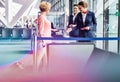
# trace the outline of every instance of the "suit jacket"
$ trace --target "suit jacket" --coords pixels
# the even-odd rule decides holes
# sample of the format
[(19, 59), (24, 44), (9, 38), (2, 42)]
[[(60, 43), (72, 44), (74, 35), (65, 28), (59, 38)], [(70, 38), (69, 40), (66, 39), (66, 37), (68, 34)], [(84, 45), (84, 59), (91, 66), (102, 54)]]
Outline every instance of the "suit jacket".
[[(45, 13), (41, 13), (38, 19), (38, 36), (41, 37), (51, 37), (51, 23), (46, 17)], [(46, 41), (48, 40), (43, 41), (46, 43), (50, 43), (51, 41), (50, 40)], [(40, 42), (41, 42), (41, 41), (40, 40)]]
[(38, 25), (39, 23), (38, 28), (38, 36), (44, 35), (41, 37), (51, 37), (51, 23), (46, 17), (43, 12), (39, 17), (38, 20)]
[[(69, 32), (69, 36), (72, 37), (78, 37), (79, 35), (79, 31), (75, 26), (74, 28), (73, 26), (72, 31)], [(69, 25), (72, 24), (76, 24), (75, 21), (75, 20), (77, 16), (76, 15), (74, 20), (73, 18), (75, 17), (72, 15), (69, 16), (69, 21), (67, 29), (68, 27), (69, 29)]]
[[(77, 28), (79, 29), (79, 37), (86, 37), (91, 38), (95, 36), (93, 32), (94, 29), (96, 29), (96, 25), (97, 25), (96, 19), (94, 13), (90, 11), (88, 11), (86, 15), (85, 23), (83, 23), (82, 13), (80, 11), (78, 14), (75, 20), (76, 25), (77, 23)], [(90, 28), (90, 30), (80, 30), (82, 28), (87, 26), (91, 27)]]
[(71, 15), (69, 17), (68, 27), (70, 24), (75, 24), (75, 20), (74, 22), (73, 17), (75, 16)]

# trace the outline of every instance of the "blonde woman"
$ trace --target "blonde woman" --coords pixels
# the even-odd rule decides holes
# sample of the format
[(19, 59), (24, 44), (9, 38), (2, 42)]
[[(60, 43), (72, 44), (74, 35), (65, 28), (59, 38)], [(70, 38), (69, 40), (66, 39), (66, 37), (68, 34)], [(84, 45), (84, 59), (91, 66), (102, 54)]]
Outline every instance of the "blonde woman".
[(38, 20), (38, 25), (39, 23), (38, 28), (38, 36), (45, 37), (51, 37), (51, 23), (46, 17), (46, 16), (49, 12), (51, 7), (50, 3), (46, 2), (41, 2), (39, 8), (41, 12), (39, 17)]
[[(41, 2), (39, 8), (41, 12), (38, 18), (38, 37), (51, 37), (51, 23), (46, 17), (46, 16), (49, 12), (51, 7), (51, 4), (47, 2), (43, 1), (45, 2)], [(37, 56), (38, 60), (37, 58), (38, 62), (37, 60), (38, 66), (38, 68), (41, 61), (42, 60), (43, 60), (43, 64), (46, 65), (47, 63), (47, 59), (46, 48), (46, 44), (49, 43), (50, 43), (50, 41), (46, 41), (42, 40), (44, 41), (38, 41), (37, 47), (38, 45), (37, 50)]]
[[(51, 7), (51, 4), (47, 2), (43, 1), (45, 2), (41, 2), (39, 6), (39, 8), (41, 12), (37, 20), (36, 20), (38, 24), (38, 35), (37, 33), (38, 37), (51, 37), (51, 23), (46, 17), (46, 16), (49, 12)], [(51, 41), (46, 40), (48, 41), (42, 40), (43, 41), (39, 40), (37, 42), (37, 66), (38, 68), (41, 64), (41, 60), (43, 65), (43, 66), (47, 66), (47, 59), (46, 48), (46, 44), (50, 43)], [(17, 65), (20, 69), (24, 69), (25, 68), (26, 60), (28, 65), (29, 64), (30, 64), (33, 59), (34, 58), (29, 58), (29, 59), (28, 61), (28, 57), (26, 57), (20, 61), (15, 63), (15, 65)]]

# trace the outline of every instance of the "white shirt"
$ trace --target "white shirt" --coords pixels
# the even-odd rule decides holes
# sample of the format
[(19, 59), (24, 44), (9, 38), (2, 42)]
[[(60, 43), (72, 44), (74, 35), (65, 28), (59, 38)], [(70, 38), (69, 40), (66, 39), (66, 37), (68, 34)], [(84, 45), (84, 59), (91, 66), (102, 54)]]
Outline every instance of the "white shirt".
[(75, 22), (75, 19), (78, 13), (75, 15), (73, 13), (73, 22)]
[(85, 23), (87, 13), (85, 14), (82, 13), (83, 23)]

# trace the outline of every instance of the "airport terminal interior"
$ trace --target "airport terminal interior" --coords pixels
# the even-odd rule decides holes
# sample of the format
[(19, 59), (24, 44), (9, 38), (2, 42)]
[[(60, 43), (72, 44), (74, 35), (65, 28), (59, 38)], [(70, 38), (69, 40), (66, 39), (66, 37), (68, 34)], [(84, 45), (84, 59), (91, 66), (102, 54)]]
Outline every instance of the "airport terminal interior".
[[(0, 0), (0, 82), (120, 82), (120, 77), (119, 79), (120, 73), (120, 31), (120, 0)], [(68, 24), (69, 17), (73, 12), (73, 8), (74, 4), (78, 4), (80, 1), (84, 1), (88, 3), (88, 10), (89, 10), (95, 13), (97, 24), (96, 28), (94, 30), (95, 37), (91, 39), (87, 38), (93, 41), (91, 42), (80, 42), (80, 37), (70, 37), (68, 33), (66, 32)], [(57, 29), (51, 37), (44, 38), (41, 40), (49, 40), (52, 42), (46, 45), (46, 53), (48, 57), (47, 60), (47, 66), (41, 66), (44, 62), (42, 60), (39, 67), (36, 66), (37, 62), (36, 52), (37, 48), (37, 41), (41, 39), (37, 35), (38, 22), (37, 24), (35, 21), (39, 16), (40, 14), (39, 4), (44, 1), (48, 2), (52, 5), (50, 11), (47, 15), (48, 20), (53, 23), (54, 29)]]

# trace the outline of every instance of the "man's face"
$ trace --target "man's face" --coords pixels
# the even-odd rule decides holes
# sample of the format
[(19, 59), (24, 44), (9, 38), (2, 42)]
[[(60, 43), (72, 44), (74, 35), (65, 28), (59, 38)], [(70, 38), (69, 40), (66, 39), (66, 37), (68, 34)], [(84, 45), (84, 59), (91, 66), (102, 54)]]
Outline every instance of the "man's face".
[(78, 11), (78, 6), (74, 6), (74, 13), (77, 13)]

